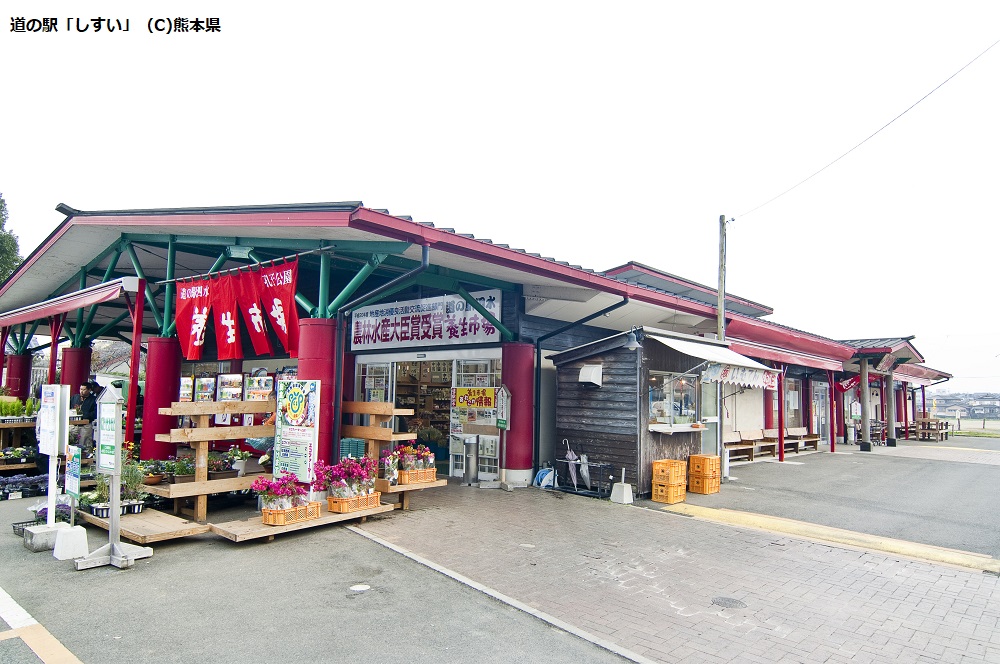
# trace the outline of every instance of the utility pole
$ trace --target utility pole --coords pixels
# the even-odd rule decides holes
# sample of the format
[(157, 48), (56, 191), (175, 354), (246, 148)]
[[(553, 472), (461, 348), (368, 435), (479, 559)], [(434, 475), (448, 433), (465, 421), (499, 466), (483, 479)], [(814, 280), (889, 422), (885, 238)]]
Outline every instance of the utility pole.
[(725, 215), (720, 215), (719, 220), (719, 266), (718, 289), (717, 322), (717, 337), (720, 341), (725, 339), (725, 281), (726, 259), (726, 219)]

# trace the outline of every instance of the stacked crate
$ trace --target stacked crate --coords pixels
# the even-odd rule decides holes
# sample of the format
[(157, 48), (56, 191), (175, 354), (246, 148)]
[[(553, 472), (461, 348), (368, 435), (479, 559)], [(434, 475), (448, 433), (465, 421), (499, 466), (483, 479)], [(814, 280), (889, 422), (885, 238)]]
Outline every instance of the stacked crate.
[(720, 492), (721, 470), (720, 457), (711, 455), (690, 455), (689, 460), (689, 492), (700, 494), (710, 494)]
[(672, 504), (684, 501), (686, 496), (686, 463), (682, 460), (665, 459), (652, 462), (652, 492), (651, 499), (656, 502)]

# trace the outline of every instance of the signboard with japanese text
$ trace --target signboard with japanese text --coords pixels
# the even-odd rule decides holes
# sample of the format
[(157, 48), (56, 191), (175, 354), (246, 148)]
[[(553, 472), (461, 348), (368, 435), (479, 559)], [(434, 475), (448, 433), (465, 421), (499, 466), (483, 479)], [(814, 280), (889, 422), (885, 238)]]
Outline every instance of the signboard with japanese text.
[(102, 473), (109, 474), (114, 474), (118, 472), (116, 466), (116, 452), (118, 445), (118, 439), (121, 435), (122, 421), (120, 404), (112, 402), (99, 402), (98, 407), (98, 422), (96, 447), (98, 451), (97, 460), (97, 470)]
[(497, 391), (496, 405), (497, 413), (496, 423), (498, 428), (502, 430), (509, 430), (510, 408), (510, 400), (511, 396), (507, 387), (503, 384)]
[(313, 478), (313, 467), (317, 459), (319, 427), (318, 412), (321, 386), (319, 380), (279, 380), (277, 391), (277, 412), (273, 461), (273, 468), (275, 476), (288, 472), (296, 475), (300, 482), (311, 482)]
[(67, 494), (79, 500), (80, 496), (80, 480), (82, 464), (82, 460), (81, 447), (70, 445), (67, 446), (65, 480), (65, 490)]
[(461, 408), (492, 409), (496, 408), (497, 396), (498, 388), (478, 387), (460, 387), (451, 389), (452, 397), (451, 404), (452, 408)]
[(39, 452), (51, 456), (63, 453), (68, 442), (70, 387), (66, 385), (42, 385), (41, 400), (38, 415), (38, 442)]
[[(352, 314), (351, 347), (353, 351), (463, 344), (492, 343), (501, 342), (501, 332), (459, 295), (446, 295), (437, 297), (357, 308)], [(471, 293), (478, 303), (498, 321), (501, 314), (501, 291), (496, 289)]]

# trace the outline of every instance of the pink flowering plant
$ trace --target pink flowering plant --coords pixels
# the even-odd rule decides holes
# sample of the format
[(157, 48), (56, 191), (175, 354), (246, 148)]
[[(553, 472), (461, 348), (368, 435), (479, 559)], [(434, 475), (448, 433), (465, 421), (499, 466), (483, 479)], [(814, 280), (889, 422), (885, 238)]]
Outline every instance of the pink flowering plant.
[(304, 496), (308, 493), (304, 486), (300, 485), (295, 475), (284, 470), (279, 478), (271, 479), (263, 475), (257, 477), (251, 487), (254, 492), (261, 497), (264, 507), (268, 509), (285, 509), (306, 504)]
[(381, 452), (378, 471), (380, 477), (384, 478), (391, 486), (398, 485), (399, 455), (397, 450), (391, 450), (386, 449)]
[(311, 486), (314, 491), (328, 491), (331, 496), (339, 498), (348, 498), (358, 495), (365, 495), (373, 492), (378, 465), (373, 458), (363, 456), (359, 458), (346, 457), (337, 464), (330, 466), (319, 460), (314, 467), (316, 478)]

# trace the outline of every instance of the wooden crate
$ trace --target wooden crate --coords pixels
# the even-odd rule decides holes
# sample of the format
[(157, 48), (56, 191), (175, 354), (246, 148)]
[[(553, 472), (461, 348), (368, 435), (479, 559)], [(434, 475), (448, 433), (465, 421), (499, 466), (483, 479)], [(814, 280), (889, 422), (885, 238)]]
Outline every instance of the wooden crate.
[(721, 468), (720, 457), (716, 455), (691, 455), (689, 458), (689, 473), (691, 476), (714, 477), (721, 477)]
[(303, 521), (319, 518), (320, 514), (321, 503), (317, 502), (310, 502), (305, 505), (284, 509), (262, 509), (262, 520), (265, 525), (272, 525), (281, 526)]
[(718, 493), (720, 489), (721, 478), (715, 477), (715, 478), (692, 475), (689, 480), (689, 492), (699, 494), (711, 494)]
[(669, 484), (653, 482), (651, 500), (662, 503), (671, 504), (679, 503), (684, 501), (686, 497), (686, 489), (684, 484)]
[(328, 511), (336, 513), (344, 513), (376, 507), (380, 506), (380, 499), (381, 493), (377, 491), (370, 494), (363, 495), (346, 498), (328, 497)]
[(652, 482), (673, 485), (686, 484), (686, 463), (682, 460), (665, 459), (667, 460), (657, 460), (652, 462)]

